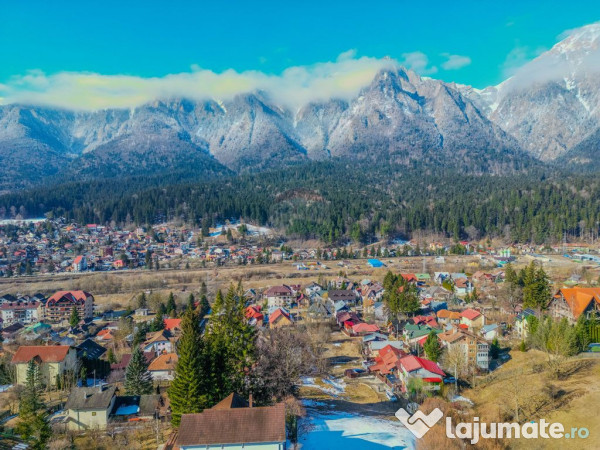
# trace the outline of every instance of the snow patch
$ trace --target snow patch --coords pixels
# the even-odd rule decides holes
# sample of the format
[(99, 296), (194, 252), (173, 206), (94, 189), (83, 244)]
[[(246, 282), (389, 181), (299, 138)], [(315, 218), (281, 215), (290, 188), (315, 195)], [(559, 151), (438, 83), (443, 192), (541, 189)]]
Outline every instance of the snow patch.
[(412, 433), (399, 422), (368, 416), (364, 416), (345, 413), (312, 413), (300, 422), (306, 423), (309, 431), (300, 436), (299, 442), (304, 450), (336, 449), (341, 448), (345, 450), (375, 450), (384, 447), (394, 449), (401, 449), (405, 448), (412, 449), (416, 448), (416, 441)]

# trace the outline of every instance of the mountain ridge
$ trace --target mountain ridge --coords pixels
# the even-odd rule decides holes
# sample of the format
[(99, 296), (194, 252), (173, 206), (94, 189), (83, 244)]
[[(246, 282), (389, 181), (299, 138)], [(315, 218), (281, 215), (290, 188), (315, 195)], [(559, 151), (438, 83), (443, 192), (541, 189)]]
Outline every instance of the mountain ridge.
[(462, 171), (477, 174), (496, 174), (519, 171), (536, 162), (565, 164), (593, 160), (600, 133), (600, 107), (600, 56), (600, 24), (593, 24), (577, 31), (521, 68), (503, 83), (483, 89), (421, 77), (413, 71), (400, 67), (383, 69), (353, 98), (309, 102), (295, 110), (280, 104), (263, 91), (241, 93), (229, 100), (159, 99), (131, 109), (106, 109), (94, 111), (74, 111), (56, 108), (13, 104), (0, 106), (0, 163), (5, 169), (0, 175), (0, 190), (7, 191), (24, 188), (64, 177), (100, 178), (157, 174), (167, 170), (205, 177), (262, 170), (312, 161), (340, 158), (361, 163), (380, 161), (409, 166), (415, 164), (456, 167)]

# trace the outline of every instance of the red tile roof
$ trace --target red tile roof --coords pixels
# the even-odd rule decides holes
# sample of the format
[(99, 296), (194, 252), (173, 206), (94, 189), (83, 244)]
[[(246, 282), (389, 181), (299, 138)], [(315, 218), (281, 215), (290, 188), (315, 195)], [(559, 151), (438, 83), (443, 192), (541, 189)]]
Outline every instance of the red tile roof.
[(76, 303), (84, 303), (87, 298), (92, 295), (82, 290), (77, 290), (75, 291), (59, 291), (52, 295), (47, 301), (47, 306), (58, 301), (63, 297), (75, 304)]
[(467, 319), (472, 320), (473, 320), (477, 318), (482, 315), (481, 314), (480, 312), (470, 308), (467, 309), (461, 312), (461, 316)]
[(175, 328), (179, 328), (180, 330), (181, 319), (171, 318), (167, 319), (164, 319), (164, 321), (165, 329), (171, 331), (175, 329)]
[(62, 362), (67, 355), (69, 350), (72, 347), (68, 346), (21, 346), (14, 355), (12, 359), (12, 364), (27, 363), (33, 358), (38, 357), (43, 363), (51, 363)]
[(407, 372), (412, 372), (421, 369), (423, 369), (441, 376), (445, 376), (445, 373), (441, 369), (435, 362), (422, 358), (413, 355), (409, 355), (400, 359), (399, 364), (401, 364)]

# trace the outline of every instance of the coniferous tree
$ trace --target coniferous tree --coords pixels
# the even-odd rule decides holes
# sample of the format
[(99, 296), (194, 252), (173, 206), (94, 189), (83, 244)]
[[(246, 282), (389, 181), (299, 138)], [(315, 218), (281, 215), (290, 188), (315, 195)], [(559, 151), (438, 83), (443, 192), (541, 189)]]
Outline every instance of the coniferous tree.
[(159, 331), (164, 329), (164, 318), (162, 310), (162, 308), (159, 308), (155, 316), (150, 325), (150, 331), (154, 332)]
[(140, 395), (152, 393), (153, 387), (152, 376), (148, 369), (148, 364), (140, 346), (137, 346), (132, 353), (131, 359), (126, 369), (125, 376), (125, 381), (124, 385), (127, 395)]
[(195, 299), (193, 293), (190, 293), (189, 297), (188, 298), (187, 308), (192, 310), (195, 309)]
[(208, 405), (207, 384), (208, 377), (207, 370), (207, 356), (199, 325), (199, 315), (192, 309), (187, 309), (183, 316), (181, 324), (181, 337), (178, 344), (178, 350), (179, 358), (175, 370), (175, 375), (168, 391), (172, 413), (172, 423), (175, 427), (179, 425), (182, 414), (201, 412)]
[(30, 443), (31, 448), (38, 450), (45, 449), (47, 443), (51, 437), (52, 433), (47, 417), (48, 417), (45, 405), (41, 399), (41, 392), (42, 388), (39, 367), (32, 359), (28, 364), (26, 378), (25, 388), (22, 393), (19, 405), (19, 419), (16, 430), (21, 437)]
[(177, 308), (173, 293), (171, 292), (169, 295), (166, 307), (167, 311), (167, 315), (171, 316), (176, 313)]
[(210, 356), (211, 365), (210, 376), (211, 380), (209, 397), (212, 402), (219, 401), (231, 392), (245, 393), (247, 389), (248, 372), (255, 359), (255, 329), (248, 325), (244, 313), (244, 304), (243, 289), (240, 283), (236, 289), (231, 284), (225, 297), (219, 291), (213, 307), (213, 312), (209, 329), (206, 336), (208, 352)]
[(210, 305), (206, 296), (207, 295), (202, 295), (200, 302), (199, 318), (201, 319), (209, 313), (210, 309)]
[(428, 359), (432, 361), (437, 362), (442, 352), (442, 348), (441, 348), (439, 340), (436, 333), (432, 330), (429, 334), (423, 346), (426, 355)]
[(76, 307), (74, 306), (73, 306), (70, 317), (69, 322), (69, 323), (72, 328), (76, 328), (79, 324), (80, 320), (79, 314)]
[(138, 298), (138, 308), (147, 308), (147, 301), (146, 296), (144, 292), (142, 292)]

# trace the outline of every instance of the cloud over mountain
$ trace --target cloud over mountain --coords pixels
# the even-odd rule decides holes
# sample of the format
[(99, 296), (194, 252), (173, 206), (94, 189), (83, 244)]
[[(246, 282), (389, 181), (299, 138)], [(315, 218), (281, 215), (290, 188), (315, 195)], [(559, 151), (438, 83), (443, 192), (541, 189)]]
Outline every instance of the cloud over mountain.
[[(278, 76), (256, 71), (238, 72), (234, 70), (227, 70), (220, 73), (194, 66), (191, 72), (166, 75), (162, 77), (146, 78), (127, 75), (104, 75), (95, 73), (63, 72), (49, 75), (39, 71), (31, 71), (23, 76), (14, 77), (4, 85), (0, 85), (0, 98), (4, 104), (17, 103), (50, 106), (78, 110), (95, 110), (109, 108), (127, 108), (139, 106), (154, 100), (185, 97), (194, 100), (205, 100), (209, 99), (228, 100), (239, 94), (255, 91), (264, 91), (276, 101), (289, 107), (297, 107), (315, 101), (323, 101), (335, 98), (346, 100), (355, 97), (360, 89), (369, 84), (379, 70), (397, 67), (400, 62), (387, 58), (356, 57), (354, 50), (340, 54), (336, 61), (319, 63), (313, 65), (290, 67)], [(410, 56), (415, 63), (415, 70), (426, 69), (427, 63), (423, 65)]]

